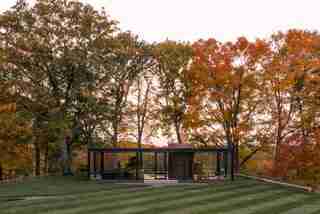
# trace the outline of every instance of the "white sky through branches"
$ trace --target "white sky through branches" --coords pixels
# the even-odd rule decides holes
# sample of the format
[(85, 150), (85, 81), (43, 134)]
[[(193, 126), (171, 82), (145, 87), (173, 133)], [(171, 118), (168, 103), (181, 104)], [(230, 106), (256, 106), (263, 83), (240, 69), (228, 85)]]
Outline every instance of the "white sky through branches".
[[(185, 40), (194, 41), (200, 38), (207, 38), (212, 37), (222, 41), (234, 40), (240, 36), (247, 36), (250, 40), (259, 37), (267, 37), (273, 32), (280, 30), (286, 30), (290, 28), (296, 28), (314, 30), (320, 30), (320, 15), (319, 11), (320, 5), (320, 1), (316, 0), (211, 0), (81, 0), (84, 2), (89, 3), (97, 8), (105, 7), (112, 17), (120, 22), (120, 26), (122, 30), (130, 30), (138, 35), (142, 38), (148, 41), (161, 41), (167, 38), (174, 40)], [(0, 0), (0, 10), (2, 11), (7, 9), (14, 4), (15, 0)], [(35, 0), (29, 0), (30, 3)]]

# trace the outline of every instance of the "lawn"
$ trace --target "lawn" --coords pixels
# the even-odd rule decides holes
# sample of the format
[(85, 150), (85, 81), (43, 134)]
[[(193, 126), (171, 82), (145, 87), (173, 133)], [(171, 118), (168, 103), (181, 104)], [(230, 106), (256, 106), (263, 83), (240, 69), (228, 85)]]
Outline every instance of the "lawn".
[(71, 178), (49, 177), (47, 178), (35, 179), (22, 184), (0, 185), (0, 213), (6, 214), (11, 213), (28, 214), (45, 213), (68, 214), (96, 214), (100, 213), (139, 214), (176, 213), (186, 214), (191, 213), (204, 214), (211, 213), (250, 214), (248, 213), (267, 214), (275, 214), (280, 213), (287, 214), (316, 214), (320, 213), (320, 194), (308, 193), (302, 191), (264, 183), (246, 179), (239, 179), (234, 182), (228, 181), (217, 184), (184, 184), (165, 186), (149, 186), (138, 184), (131, 185), (122, 184), (99, 183), (92, 181), (88, 181), (78, 178)]

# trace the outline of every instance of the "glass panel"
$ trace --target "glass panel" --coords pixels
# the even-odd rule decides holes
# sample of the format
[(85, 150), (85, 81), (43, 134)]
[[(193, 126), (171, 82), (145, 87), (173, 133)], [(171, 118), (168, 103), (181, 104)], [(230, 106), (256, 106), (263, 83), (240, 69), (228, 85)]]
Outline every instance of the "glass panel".
[(162, 179), (166, 179), (167, 177), (167, 170), (165, 153), (164, 152), (160, 152), (154, 153), (156, 152), (144, 152), (143, 155), (143, 177), (145, 180)]
[(103, 178), (106, 179), (136, 179), (137, 167), (137, 160), (136, 153), (131, 153), (127, 152), (125, 153), (105, 153), (104, 160), (104, 169)]
[(196, 175), (197, 179), (211, 179), (215, 177), (217, 168), (217, 154), (212, 152), (205, 152), (201, 153), (196, 153), (194, 157), (193, 172), (194, 175)]

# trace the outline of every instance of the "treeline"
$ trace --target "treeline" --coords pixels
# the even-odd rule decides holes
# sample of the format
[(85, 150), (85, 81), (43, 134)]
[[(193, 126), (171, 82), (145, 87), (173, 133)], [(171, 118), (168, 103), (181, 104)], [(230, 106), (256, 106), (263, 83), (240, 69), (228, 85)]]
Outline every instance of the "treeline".
[(69, 164), (65, 157), (66, 143), (70, 143), (74, 149), (82, 145), (99, 146), (116, 146), (123, 142), (135, 142), (139, 145), (157, 141), (167, 141), (181, 143), (192, 143), (203, 146), (211, 146), (234, 145), (237, 170), (247, 165), (254, 156), (263, 151), (271, 157), (272, 161), (267, 168), (271, 174), (283, 177), (290, 176), (306, 179), (311, 182), (319, 182), (320, 142), (320, 33), (303, 30), (291, 30), (285, 33), (279, 32), (266, 39), (258, 39), (252, 42), (242, 37), (234, 42), (222, 43), (214, 39), (202, 40), (193, 43), (170, 41), (149, 44), (130, 32), (123, 32), (119, 29), (116, 21), (111, 19), (105, 11), (97, 11), (91, 6), (80, 2), (59, 0), (38, 0), (32, 8), (23, 1), (18, 1), (14, 7), (0, 15), (0, 79), (1, 83), (0, 100), (1, 104), (0, 123), (3, 124), (0, 134), (0, 144), (1, 152), (0, 169), (7, 167), (10, 159), (21, 160), (13, 166), (20, 167), (31, 158), (35, 164), (31, 167), (37, 176), (60, 167), (58, 163)]

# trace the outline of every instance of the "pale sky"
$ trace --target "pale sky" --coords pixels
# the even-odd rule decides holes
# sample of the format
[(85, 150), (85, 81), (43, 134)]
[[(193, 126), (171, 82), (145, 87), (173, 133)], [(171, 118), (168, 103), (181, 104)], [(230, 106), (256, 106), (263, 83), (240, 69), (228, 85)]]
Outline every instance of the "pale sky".
[[(150, 41), (161, 41), (166, 39), (195, 41), (201, 38), (205, 39), (211, 37), (221, 41), (235, 40), (238, 36), (245, 36), (251, 39), (259, 37), (267, 37), (272, 33), (281, 30), (286, 30), (290, 28), (296, 28), (314, 30), (320, 30), (320, 15), (319, 11), (320, 5), (320, 0), (82, 0), (100, 9), (103, 5), (113, 18), (119, 21), (122, 30), (130, 30), (138, 35), (143, 39)], [(2, 11), (14, 4), (15, 0), (0, 0), (0, 10)]]

